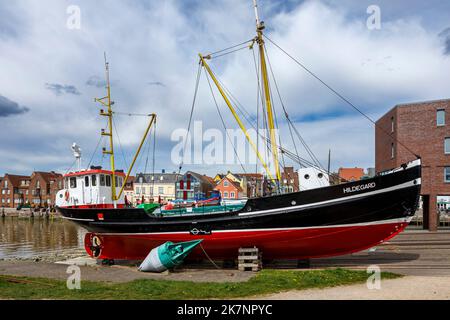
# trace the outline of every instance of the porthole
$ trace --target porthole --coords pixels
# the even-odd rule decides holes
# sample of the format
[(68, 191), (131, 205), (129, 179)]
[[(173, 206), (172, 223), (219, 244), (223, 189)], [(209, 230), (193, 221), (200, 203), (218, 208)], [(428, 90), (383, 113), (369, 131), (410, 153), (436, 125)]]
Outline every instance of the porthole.
[(318, 176), (319, 179), (323, 178), (323, 173), (319, 173)]
[(292, 206), (295, 206), (296, 205), (296, 201), (295, 200), (291, 202)]
[(310, 175), (309, 174), (305, 174), (304, 178), (308, 180), (310, 177)]

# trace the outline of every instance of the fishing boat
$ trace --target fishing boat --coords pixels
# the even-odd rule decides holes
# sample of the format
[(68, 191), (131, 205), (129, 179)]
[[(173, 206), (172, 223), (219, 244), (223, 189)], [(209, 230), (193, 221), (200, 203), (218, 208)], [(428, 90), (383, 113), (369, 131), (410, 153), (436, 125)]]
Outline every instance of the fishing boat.
[[(273, 175), (250, 137), (227, 92), (207, 62), (214, 54), (200, 55), (200, 67), (214, 84), (251, 145), (275, 190), (267, 195), (251, 198), (239, 205), (201, 206), (197, 208), (180, 208), (166, 211), (159, 207), (127, 207), (122, 200), (123, 185), (128, 179), (132, 166), (126, 175), (117, 173), (114, 167), (114, 151), (111, 131), (101, 133), (109, 137), (111, 145), (108, 151), (104, 150), (111, 158), (111, 171), (89, 171), (66, 174), (68, 190), (61, 190), (58, 208), (64, 218), (81, 225), (90, 231), (85, 238), (85, 250), (93, 257), (101, 259), (143, 260), (151, 250), (167, 242), (175, 243), (202, 240), (200, 245), (194, 248), (186, 259), (236, 259), (240, 247), (258, 247), (265, 259), (303, 259), (346, 254), (363, 250), (378, 245), (400, 233), (408, 226), (418, 206), (421, 184), (421, 160), (418, 156), (402, 166), (364, 180), (294, 192), (281, 192), (283, 183), (280, 171), (279, 154), (290, 154), (277, 143), (268, 72), (265, 46), (264, 23), (259, 19), (257, 5), (255, 0), (256, 36), (250, 42), (249, 48), (257, 47), (259, 55), (259, 72), (261, 83), (261, 99), (266, 111), (268, 135), (265, 139), (272, 153), (275, 174)], [(102, 181), (101, 175), (111, 176), (111, 187), (104, 186), (111, 196), (100, 201), (91, 197), (89, 204), (82, 201), (75, 202), (71, 200), (71, 177), (77, 177), (77, 184), (86, 189), (93, 187), (92, 178), (94, 174)], [(113, 114), (108, 80), (108, 96), (102, 101), (109, 110), (100, 112), (111, 119)], [(151, 119), (148, 130), (156, 118), (155, 114)], [(121, 185), (121, 189), (117, 195), (115, 189)]]

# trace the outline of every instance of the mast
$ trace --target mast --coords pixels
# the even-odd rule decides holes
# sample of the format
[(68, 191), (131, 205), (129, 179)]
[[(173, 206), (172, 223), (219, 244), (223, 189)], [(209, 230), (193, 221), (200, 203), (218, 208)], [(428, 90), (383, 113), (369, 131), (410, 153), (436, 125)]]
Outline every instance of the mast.
[(257, 31), (256, 42), (258, 43), (260, 56), (261, 71), (264, 93), (265, 103), (267, 112), (268, 128), (270, 134), (271, 150), (276, 174), (276, 178), (278, 181), (278, 187), (282, 180), (281, 175), (279, 164), (278, 152), (278, 148), (276, 140), (274, 116), (272, 106), (270, 91), (269, 81), (266, 62), (265, 56), (265, 52), (264, 41), (263, 36), (264, 22), (260, 21), (258, 11), (257, 0), (253, 0), (253, 2), (256, 20), (256, 33)]
[(104, 109), (100, 110), (100, 115), (108, 117), (108, 131), (102, 128), (101, 135), (104, 136), (108, 136), (110, 147), (108, 151), (106, 148), (103, 148), (103, 154), (108, 154), (110, 157), (110, 162), (112, 174), (111, 189), (111, 197), (113, 201), (114, 208), (117, 208), (117, 202), (118, 198), (116, 194), (115, 163), (114, 155), (113, 132), (113, 121), (112, 117), (113, 115), (112, 106), (114, 103), (111, 99), (110, 79), (109, 74), (109, 64), (106, 58), (106, 53), (104, 54), (105, 62), (106, 84), (107, 96), (99, 99), (97, 98), (94, 100), (100, 103), (108, 109), (105, 113)]

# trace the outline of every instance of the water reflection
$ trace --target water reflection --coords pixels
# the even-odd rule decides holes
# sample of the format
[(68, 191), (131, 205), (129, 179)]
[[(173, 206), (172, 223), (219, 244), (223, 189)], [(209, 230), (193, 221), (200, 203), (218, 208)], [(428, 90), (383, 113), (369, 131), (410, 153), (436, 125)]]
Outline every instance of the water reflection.
[(64, 220), (58, 219), (33, 218), (21, 219), (15, 217), (13, 218), (0, 218), (0, 259), (45, 257), (52, 256), (56, 254), (61, 255), (68, 251), (83, 248), (83, 241), (86, 231), (74, 224)]

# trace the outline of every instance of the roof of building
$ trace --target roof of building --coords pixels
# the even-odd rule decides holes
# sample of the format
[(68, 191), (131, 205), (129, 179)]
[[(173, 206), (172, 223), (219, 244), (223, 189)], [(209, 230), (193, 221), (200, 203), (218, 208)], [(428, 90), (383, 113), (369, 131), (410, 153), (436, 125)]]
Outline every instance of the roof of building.
[(253, 178), (261, 179), (263, 178), (263, 174), (259, 173), (238, 173), (234, 175), (236, 176), (245, 177), (250, 178), (248, 177)]
[(436, 103), (449, 102), (450, 104), (450, 99), (438, 99), (436, 100), (422, 101), (416, 102), (404, 103), (398, 104), (394, 107), (399, 107), (412, 106), (424, 104)]
[(204, 175), (191, 171), (189, 171), (185, 173), (188, 174), (189, 174), (194, 177), (198, 180), (199, 180), (205, 183), (210, 184), (214, 186), (216, 184), (213, 178), (206, 175)]
[[(154, 173), (156, 174), (148, 173), (140, 173), (136, 175), (134, 182), (137, 183), (149, 183), (156, 182), (160, 184), (173, 184), (177, 182), (182, 175), (181, 174), (173, 173)], [(141, 181), (141, 179), (142, 178), (145, 180)]]
[[(62, 174), (57, 173), (52, 171), (53, 172), (43, 172), (37, 171), (32, 174), (39, 175), (48, 183), (50, 183), (50, 181), (54, 181), (60, 178), (62, 178)], [(31, 180), (31, 177), (30, 178)]]
[(364, 169), (355, 167), (356, 168), (339, 168), (338, 174), (341, 179), (348, 181), (356, 180), (360, 180), (364, 175)]
[(30, 181), (30, 176), (18, 175), (5, 174), (4, 179), (7, 178), (13, 186), (19, 186), (21, 185), (21, 181), (25, 180), (26, 181)]

